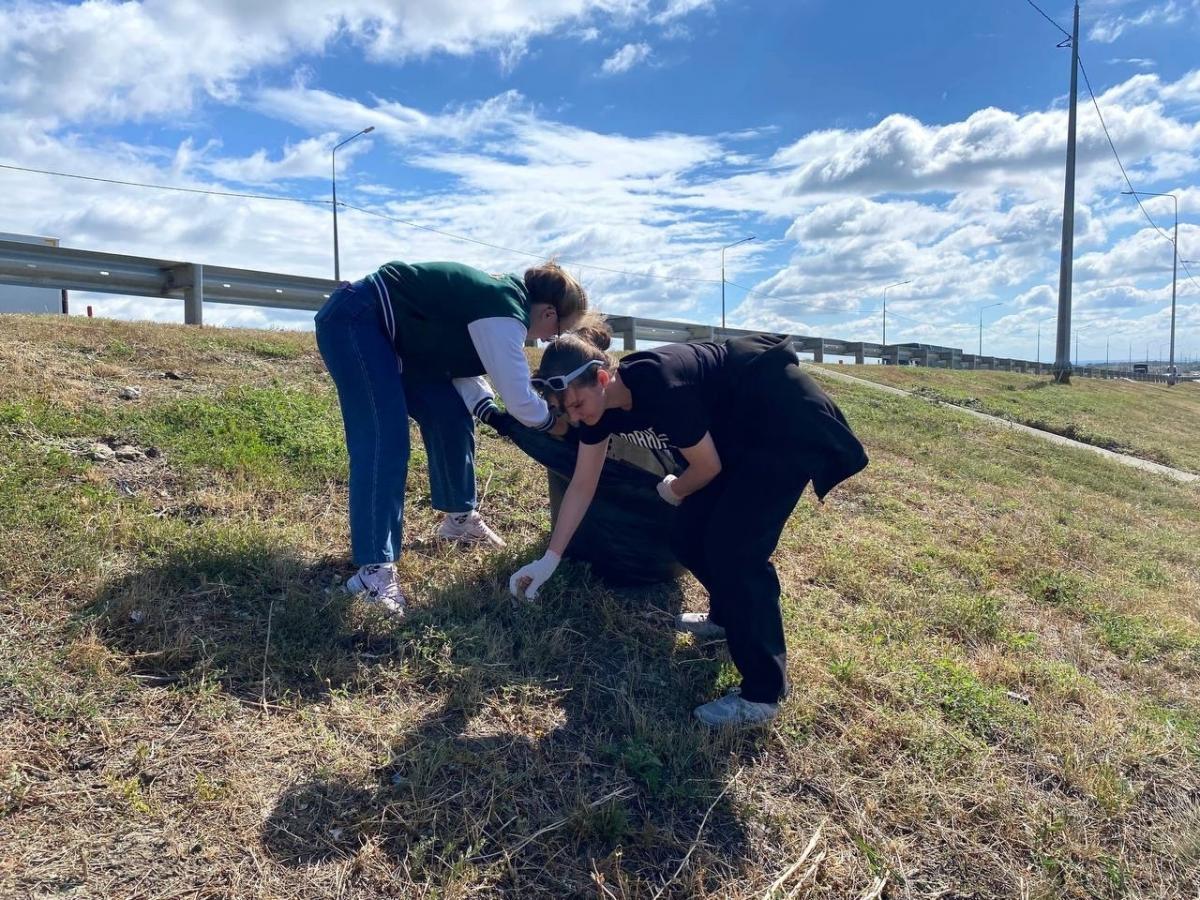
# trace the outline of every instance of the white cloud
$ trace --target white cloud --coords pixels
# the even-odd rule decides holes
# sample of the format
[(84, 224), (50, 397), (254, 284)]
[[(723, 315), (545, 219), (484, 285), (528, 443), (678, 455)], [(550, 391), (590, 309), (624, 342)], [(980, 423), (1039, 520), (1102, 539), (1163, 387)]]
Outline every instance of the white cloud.
[[(926, 125), (911, 117), (891, 114), (873, 127), (855, 132), (841, 130), (814, 132), (775, 154), (773, 164), (794, 168), (787, 188), (797, 194), (848, 192), (868, 195), (881, 192), (958, 191), (981, 185), (997, 189), (1028, 186), (1032, 180), (1062, 168), (1066, 111), (1035, 112), (1021, 115), (990, 107), (971, 114), (965, 121), (938, 126)], [(1194, 154), (1200, 134), (1200, 124), (1170, 117), (1163, 107), (1166, 102), (1185, 104), (1200, 101), (1200, 87), (1191, 76), (1166, 86), (1155, 75), (1138, 75), (1098, 98), (1113, 140), (1130, 159), (1174, 150)], [(1112, 159), (1100, 122), (1084, 108), (1078, 124), (1078, 155), (1081, 168)]]
[[(260, 149), (248, 157), (216, 159), (210, 163), (205, 163), (202, 156), (188, 159), (188, 163), (206, 170), (219, 179), (257, 185), (266, 185), (285, 180), (305, 178), (328, 178), (330, 174), (330, 149), (339, 139), (339, 135), (328, 134), (293, 144), (285, 144), (278, 159), (272, 159), (267, 149)], [(365, 136), (339, 150), (339, 170), (348, 165), (353, 157), (368, 152), (371, 140)]]
[(667, 0), (663, 9), (652, 18), (657, 24), (665, 24), (674, 22), (679, 19), (685, 17), (698, 10), (710, 10), (715, 4), (715, 0)]
[(601, 72), (606, 75), (614, 75), (626, 72), (649, 58), (651, 54), (651, 49), (649, 45), (644, 43), (630, 44), (623, 46), (609, 57), (604, 60), (601, 66)]
[(20, 2), (0, 10), (0, 99), (13, 108), (68, 121), (125, 121), (193, 110), (201, 95), (230, 103), (244, 91), (243, 80), (251, 73), (283, 64), (297, 57), (320, 54), (336, 40), (348, 39), (376, 62), (394, 64), (439, 53), (462, 56), (484, 51), (496, 53), (503, 67), (510, 68), (519, 61), (529, 40), (571, 26), (586, 28), (592, 19), (621, 22), (645, 19), (655, 14), (645, 0), (417, 0), (400, 4), (387, 0), (292, 0), (286, 3), (247, 3), (236, 0), (146, 0), (142, 3), (95, 0), (81, 4)]
[(1130, 29), (1153, 25), (1173, 25), (1182, 21), (1190, 14), (1195, 14), (1200, 8), (1200, 4), (1192, 0), (1168, 0), (1168, 2), (1146, 8), (1136, 15), (1128, 16), (1122, 13), (1103, 17), (1092, 27), (1088, 35), (1089, 40), (1101, 43), (1112, 43)]
[(405, 146), (434, 140), (469, 141), (496, 131), (498, 124), (525, 111), (527, 104), (518, 92), (510, 91), (481, 102), (430, 114), (394, 101), (377, 99), (368, 104), (321, 90), (296, 85), (284, 88), (265, 88), (247, 99), (247, 104), (253, 109), (266, 115), (313, 131), (324, 130), (330, 122), (348, 122), (360, 127), (374, 126), (377, 130), (370, 138)]

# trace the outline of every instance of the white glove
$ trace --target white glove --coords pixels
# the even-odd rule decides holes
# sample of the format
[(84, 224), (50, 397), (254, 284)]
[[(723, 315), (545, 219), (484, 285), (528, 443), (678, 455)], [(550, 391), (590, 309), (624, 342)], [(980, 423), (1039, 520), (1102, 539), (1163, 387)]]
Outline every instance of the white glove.
[(676, 480), (676, 476), (672, 475), (667, 475), (657, 484), (657, 492), (662, 499), (671, 505), (677, 507), (683, 502), (683, 498), (679, 497), (670, 486), (672, 482)]
[(526, 599), (533, 600), (537, 598), (539, 589), (554, 573), (560, 561), (560, 556), (555, 552), (548, 550), (543, 557), (524, 566), (511, 576), (509, 583), (510, 592), (516, 597), (520, 598), (523, 590)]

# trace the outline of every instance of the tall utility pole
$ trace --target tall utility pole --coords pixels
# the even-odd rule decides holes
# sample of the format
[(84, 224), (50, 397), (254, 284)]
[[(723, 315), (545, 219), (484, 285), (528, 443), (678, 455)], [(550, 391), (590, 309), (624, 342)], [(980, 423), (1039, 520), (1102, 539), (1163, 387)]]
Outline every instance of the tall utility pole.
[(1071, 67), (1067, 154), (1065, 182), (1056, 350), (1056, 355), (1053, 372), (1055, 381), (1061, 384), (1069, 384), (1071, 371), (1070, 350), (1073, 250), (1073, 230), (1075, 183), (1078, 59), (1079, 33), (1079, 6), (1077, 1), (1074, 6), (1073, 29), (1071, 41)]

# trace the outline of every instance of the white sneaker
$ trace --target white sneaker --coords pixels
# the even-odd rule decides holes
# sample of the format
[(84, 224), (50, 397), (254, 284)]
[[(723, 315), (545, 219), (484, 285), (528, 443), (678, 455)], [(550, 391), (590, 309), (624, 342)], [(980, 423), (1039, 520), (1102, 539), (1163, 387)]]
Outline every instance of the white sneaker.
[(705, 725), (715, 728), (727, 726), (742, 727), (765, 723), (777, 716), (779, 709), (779, 703), (761, 703), (744, 700), (736, 689), (723, 697), (697, 707), (694, 711), (695, 716)]
[(675, 617), (675, 629), (693, 635), (702, 640), (715, 640), (724, 639), (726, 635), (725, 629), (721, 626), (710, 621), (708, 613), (692, 612), (685, 612)]
[(390, 613), (403, 616), (405, 611), (406, 599), (398, 582), (394, 565), (389, 564), (365, 565), (354, 575), (348, 579), (345, 586), (348, 592), (361, 598), (364, 603), (375, 605)]
[(500, 549), (505, 546), (505, 541), (488, 526), (476, 509), (465, 513), (447, 513), (437, 532), (437, 538), (464, 543), (485, 543)]

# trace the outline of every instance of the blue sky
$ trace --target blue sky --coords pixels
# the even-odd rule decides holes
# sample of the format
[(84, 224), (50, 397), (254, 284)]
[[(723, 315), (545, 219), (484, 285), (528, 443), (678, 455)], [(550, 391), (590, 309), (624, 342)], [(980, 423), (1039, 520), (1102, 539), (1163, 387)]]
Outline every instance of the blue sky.
[[(329, 146), (368, 124), (377, 130), (339, 151), (339, 198), (390, 218), (346, 211), (339, 216), (343, 274), (355, 278), (389, 259), (456, 259), (485, 268), (519, 270), (533, 258), (400, 225), (399, 218), (514, 250), (558, 256), (584, 280), (597, 306), (608, 312), (707, 322), (720, 318), (720, 247), (749, 234), (758, 238), (726, 253), (729, 324), (879, 341), (883, 286), (909, 280), (889, 293), (888, 338), (975, 348), (980, 306), (989, 304), (984, 352), (1033, 358), (1040, 323), (1043, 359), (1048, 357), (1057, 292), (1069, 52), (1055, 46), (1061, 35), (1024, 0), (851, 4), (813, 0), (777, 3), (712, 0), (333, 0), (251, 5), (233, 0), (98, 3), (0, 2), (0, 159), (5, 164), (164, 184), (328, 200)], [(166, 193), (1, 170), (0, 231), (56, 236), (70, 246), (301, 274), (333, 274), (329, 207)], [(1178, 193), (1183, 258), (1200, 258), (1200, 0), (1089, 0), (1081, 9), (1081, 54), (1113, 139), (1137, 189)], [(1081, 79), (1075, 301), (1082, 356), (1158, 354), (1169, 323), (1171, 247), (1131, 203)], [(1180, 271), (1178, 353), (1200, 356), (1200, 285)], [(182, 317), (177, 303), (88, 296), (99, 314), (173, 321)], [(207, 321), (232, 325), (305, 327), (307, 314), (214, 306)], [(1169, 231), (1170, 200), (1150, 200), (1145, 207)], [(1069, 5), (1038, 3), (1069, 29)]]

